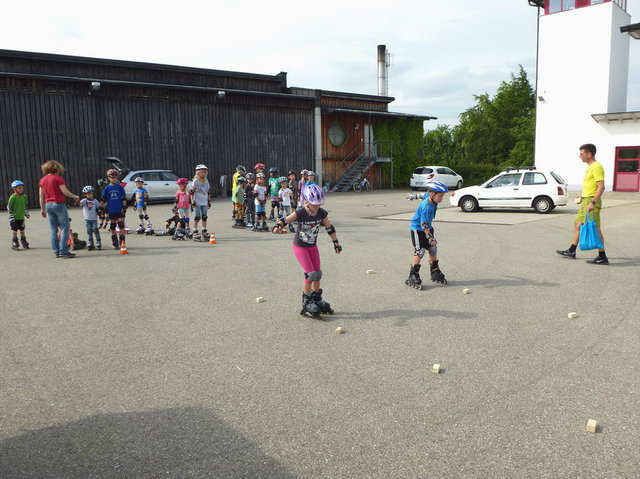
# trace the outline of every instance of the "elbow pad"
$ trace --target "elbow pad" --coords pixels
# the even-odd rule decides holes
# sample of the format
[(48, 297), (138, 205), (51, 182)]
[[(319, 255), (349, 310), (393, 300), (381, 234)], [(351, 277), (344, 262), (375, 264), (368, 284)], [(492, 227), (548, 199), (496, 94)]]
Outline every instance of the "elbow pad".
[(336, 230), (332, 223), (329, 228), (326, 228), (327, 233), (330, 235), (336, 233)]

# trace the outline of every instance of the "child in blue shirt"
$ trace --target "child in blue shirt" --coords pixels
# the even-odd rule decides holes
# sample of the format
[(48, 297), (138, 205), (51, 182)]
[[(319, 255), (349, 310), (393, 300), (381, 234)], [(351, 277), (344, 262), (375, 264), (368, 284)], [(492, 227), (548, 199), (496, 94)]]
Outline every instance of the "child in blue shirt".
[(448, 192), (448, 188), (441, 182), (432, 182), (426, 185), (429, 193), (419, 205), (411, 221), (410, 229), (414, 252), (409, 276), (404, 283), (417, 289), (422, 290), (422, 281), (419, 274), (421, 266), (421, 260), (425, 253), (428, 252), (428, 256), (432, 281), (446, 284), (447, 282), (443, 273), (440, 271), (437, 256), (437, 242), (434, 235), (434, 230), (432, 223), (435, 217), (438, 204), (442, 202), (445, 193)]
[[(102, 207), (106, 202), (106, 208), (109, 218), (112, 243), (116, 250), (125, 243), (125, 227), (124, 220), (126, 205), (126, 193), (118, 179), (118, 171), (114, 169), (110, 169), (107, 173), (109, 184), (104, 188), (102, 193), (103, 197)], [(119, 238), (116, 234), (116, 223), (119, 228)]]
[[(134, 211), (137, 211), (140, 221), (139, 228), (136, 230), (137, 234), (144, 234), (150, 235), (154, 234), (154, 230), (147, 213), (147, 205), (149, 197), (147, 191), (143, 186), (144, 179), (138, 176), (134, 181), (137, 188), (134, 194)], [(145, 228), (145, 220), (147, 224)]]

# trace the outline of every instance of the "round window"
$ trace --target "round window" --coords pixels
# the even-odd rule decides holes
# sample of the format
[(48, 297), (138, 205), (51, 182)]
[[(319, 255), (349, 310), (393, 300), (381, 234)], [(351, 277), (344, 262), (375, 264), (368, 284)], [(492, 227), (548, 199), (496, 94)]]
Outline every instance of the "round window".
[(346, 142), (348, 137), (346, 129), (344, 123), (337, 121), (332, 123), (329, 127), (328, 134), (329, 139), (332, 145), (338, 147), (343, 146)]

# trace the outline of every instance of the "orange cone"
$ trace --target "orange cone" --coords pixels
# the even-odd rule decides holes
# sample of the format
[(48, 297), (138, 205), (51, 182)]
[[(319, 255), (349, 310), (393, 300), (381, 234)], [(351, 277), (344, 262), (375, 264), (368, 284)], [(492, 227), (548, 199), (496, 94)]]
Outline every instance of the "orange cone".
[(129, 254), (129, 253), (126, 246), (125, 241), (122, 241), (121, 244), (120, 253), (121, 255), (125, 254)]
[(286, 234), (288, 232), (287, 229), (286, 224), (285, 227), (284, 226), (281, 230), (281, 234)]
[(216, 244), (216, 241), (215, 236), (213, 232), (211, 232), (210, 237), (209, 244)]

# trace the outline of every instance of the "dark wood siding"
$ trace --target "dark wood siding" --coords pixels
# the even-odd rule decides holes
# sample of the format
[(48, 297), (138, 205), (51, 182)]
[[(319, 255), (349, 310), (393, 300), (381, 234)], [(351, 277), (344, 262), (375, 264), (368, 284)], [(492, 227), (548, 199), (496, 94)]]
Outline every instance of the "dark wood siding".
[(237, 94), (227, 93), (223, 100), (211, 92), (107, 84), (90, 96), (87, 84), (82, 82), (0, 77), (0, 199), (3, 209), (11, 193), (10, 184), (15, 178), (24, 181), (32, 205), (37, 204), (38, 182), (41, 176), (39, 164), (51, 159), (59, 161), (66, 169), (64, 176), (71, 191), (79, 195), (84, 184), (95, 184), (98, 178), (104, 177), (106, 169), (104, 157), (115, 156), (132, 169), (145, 168), (173, 169), (180, 176), (193, 178), (195, 166), (200, 163), (208, 165), (210, 182), (217, 188), (220, 175), (233, 175), (237, 163), (251, 169), (256, 162), (278, 167), (282, 171), (289, 169), (300, 170), (313, 164), (313, 101), (293, 97)]

